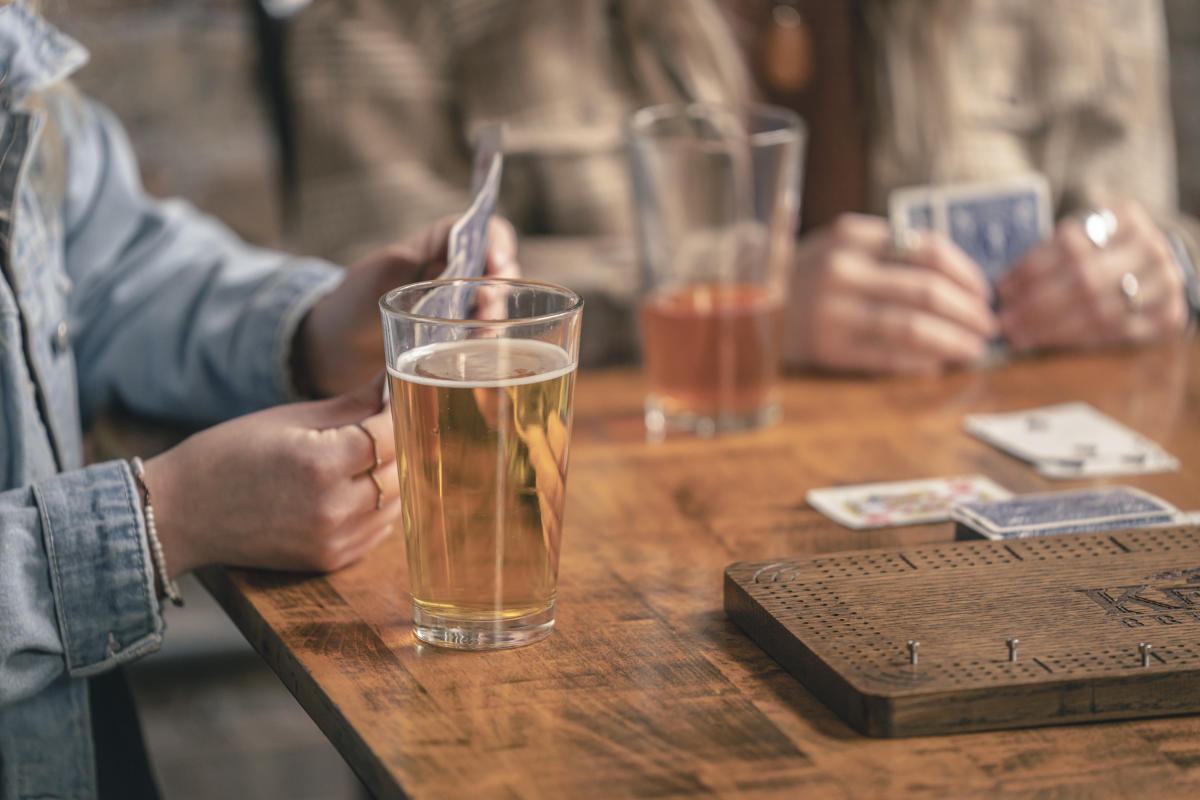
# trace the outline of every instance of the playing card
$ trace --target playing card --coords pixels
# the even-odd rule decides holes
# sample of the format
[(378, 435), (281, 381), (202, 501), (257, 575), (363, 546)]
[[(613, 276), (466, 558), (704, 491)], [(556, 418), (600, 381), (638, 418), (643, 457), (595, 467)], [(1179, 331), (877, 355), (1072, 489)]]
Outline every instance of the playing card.
[(1053, 534), (1076, 533), (1178, 524), (1184, 517), (1176, 507), (1153, 495), (1131, 487), (1116, 486), (1017, 496), (992, 502), (967, 501), (956, 506), (950, 515), (956, 522), (957, 538), (981, 537), (996, 540)]
[(948, 519), (952, 507), (961, 502), (997, 500), (1010, 497), (1012, 493), (982, 475), (962, 476), (864, 484), (810, 490), (806, 495), (807, 504), (848, 528), (861, 529), (934, 522)]
[(978, 264), (990, 281), (996, 282), (1013, 262), (1030, 248), (1050, 235), (1053, 223), (1048, 184), (1043, 176), (1035, 173), (993, 181), (908, 187), (894, 191), (889, 198), (889, 215), (895, 241), (902, 245), (910, 230), (931, 230), (940, 233), (953, 241)]
[(909, 231), (920, 230), (932, 231), (937, 230), (933, 209), (936, 186), (928, 185), (895, 189), (889, 196), (889, 220), (895, 249), (902, 251), (906, 248), (905, 237)]
[[(488, 228), (497, 200), (503, 164), (503, 128), (497, 124), (482, 127), (477, 137), (472, 170), (472, 201), (466, 212), (453, 225), (449, 234), (447, 248), (447, 266), (437, 278), (444, 280), (481, 277), (485, 269)], [(424, 316), (461, 319), (466, 317), (477, 290), (475, 286), (463, 286), (450, 289), (440, 289), (430, 292), (415, 304), (413, 312)]]
[(472, 203), (466, 212), (454, 225), (449, 233), (447, 267), (438, 278), (444, 279), (479, 277), (484, 272), (488, 226), (496, 204), (503, 164), (502, 143), (502, 128), (498, 125), (489, 125), (482, 128), (477, 136), (472, 169)]
[(967, 415), (963, 428), (969, 433), (1014, 456), (1033, 463), (1041, 474), (1054, 478), (1088, 477), (1170, 471), (1178, 468), (1178, 461), (1153, 441), (1130, 429), (1086, 403), (1074, 402), (1016, 412)]

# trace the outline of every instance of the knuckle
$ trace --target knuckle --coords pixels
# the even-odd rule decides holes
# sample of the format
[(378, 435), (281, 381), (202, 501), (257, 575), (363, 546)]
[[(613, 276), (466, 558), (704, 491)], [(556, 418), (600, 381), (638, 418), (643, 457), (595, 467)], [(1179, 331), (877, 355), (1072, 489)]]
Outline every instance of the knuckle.
[(331, 539), (325, 538), (320, 541), (312, 554), (311, 564), (315, 569), (325, 572), (331, 572), (342, 566), (343, 551)]
[(330, 469), (327, 460), (318, 452), (318, 448), (310, 447), (298, 447), (293, 452), (290, 457), (299, 485), (310, 488), (322, 485), (325, 481)]
[(833, 240), (840, 243), (846, 243), (855, 239), (859, 228), (859, 221), (853, 214), (847, 213), (841, 213), (833, 220), (830, 229)]
[(822, 287), (827, 291), (847, 288), (852, 282), (852, 277), (854, 270), (854, 261), (851, 255), (843, 250), (835, 250), (829, 253), (824, 263), (824, 268), (821, 281)]
[(1123, 199), (1112, 204), (1112, 210), (1118, 221), (1118, 228), (1123, 226), (1135, 231), (1144, 232), (1155, 227), (1149, 215), (1139, 204), (1128, 199)]
[(1182, 332), (1186, 328), (1188, 320), (1188, 310), (1185, 303), (1175, 302), (1171, 302), (1166, 304), (1161, 314), (1162, 327), (1165, 333), (1172, 334), (1177, 334)]
[(926, 279), (917, 283), (914, 294), (918, 304), (922, 308), (932, 311), (936, 311), (940, 309), (942, 305), (942, 294), (940, 285), (935, 281)]
[[(1146, 245), (1146, 255), (1149, 262), (1156, 265), (1171, 267), (1174, 257), (1165, 238), (1155, 230)], [(1179, 279), (1178, 271), (1174, 269), (1166, 270), (1170, 279)]]
[(1065, 229), (1058, 243), (1060, 259), (1065, 268), (1077, 275), (1083, 275), (1087, 270), (1087, 265), (1091, 258), (1094, 247), (1086, 238), (1081, 230), (1069, 227)]
[(921, 317), (913, 315), (907, 315), (899, 322), (898, 329), (899, 338), (904, 342), (913, 345), (921, 343), (925, 337), (926, 331)]
[(320, 500), (315, 506), (312, 513), (312, 522), (314, 531), (321, 537), (327, 536), (336, 530), (345, 520), (347, 515), (338, 503), (331, 498), (326, 497)]
[(1099, 326), (1105, 326), (1112, 320), (1112, 316), (1109, 304), (1105, 303), (1099, 294), (1094, 289), (1090, 289), (1085, 301), (1084, 306), (1085, 317), (1093, 323)]

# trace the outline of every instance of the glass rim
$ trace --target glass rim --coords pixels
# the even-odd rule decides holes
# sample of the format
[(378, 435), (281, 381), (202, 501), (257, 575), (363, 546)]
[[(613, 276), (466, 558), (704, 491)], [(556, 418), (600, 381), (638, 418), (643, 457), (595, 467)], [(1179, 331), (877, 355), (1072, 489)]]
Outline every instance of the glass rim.
[(696, 101), (662, 103), (641, 108), (628, 116), (625, 126), (630, 135), (648, 138), (656, 136), (650, 127), (654, 124), (672, 118), (698, 118), (700, 111), (715, 111), (743, 116), (749, 115), (778, 122), (779, 126), (770, 130), (747, 133), (743, 138), (756, 147), (783, 144), (794, 136), (802, 139), (807, 137), (808, 129), (804, 119), (791, 109), (767, 103), (721, 103)]
[[(550, 322), (579, 313), (583, 308), (584, 300), (578, 293), (564, 286), (547, 281), (522, 278), (507, 278), (484, 276), (468, 278), (434, 279), (406, 284), (392, 289), (380, 297), (379, 306), (382, 313), (388, 316), (427, 323), (483, 327), (512, 327), (518, 325)], [(415, 314), (409, 311), (392, 307), (391, 302), (400, 295), (445, 286), (484, 284), (511, 286), (533, 289), (549, 290), (553, 293), (567, 298), (569, 303), (566, 309), (527, 317), (499, 320), (461, 319)]]

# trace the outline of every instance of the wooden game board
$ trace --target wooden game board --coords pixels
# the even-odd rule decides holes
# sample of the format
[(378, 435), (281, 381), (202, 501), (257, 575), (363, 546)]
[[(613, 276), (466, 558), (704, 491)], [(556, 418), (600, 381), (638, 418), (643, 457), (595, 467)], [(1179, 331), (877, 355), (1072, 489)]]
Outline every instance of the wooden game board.
[[(730, 565), (725, 571), (725, 607), (731, 618), (762, 647), (854, 728), (871, 736), (902, 736), (1188, 713), (1200, 711), (1200, 527), (1035, 538), (1006, 542), (965, 542)], [(1013, 662), (1008, 639), (1017, 639)], [(917, 642), (915, 665), (908, 643)]]

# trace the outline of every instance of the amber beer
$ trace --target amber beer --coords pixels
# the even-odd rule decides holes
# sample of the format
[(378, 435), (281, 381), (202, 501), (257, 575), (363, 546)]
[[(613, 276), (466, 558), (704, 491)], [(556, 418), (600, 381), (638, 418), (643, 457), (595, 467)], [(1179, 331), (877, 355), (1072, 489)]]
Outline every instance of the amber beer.
[(644, 368), (650, 394), (648, 409), (668, 418), (687, 418), (689, 427), (705, 428), (695, 420), (707, 421), (710, 432), (758, 425), (776, 415), (775, 384), (779, 368), (782, 331), (782, 304), (762, 287), (740, 284), (705, 284), (651, 294), (643, 303), (641, 315)]
[(508, 624), (545, 629), (536, 638), (546, 635), (552, 626), (560, 545), (575, 364), (560, 346), (535, 339), (483, 338), (429, 345), (404, 353), (389, 374), (415, 626), (418, 637), (438, 636), (437, 644), (457, 644), (446, 640), (446, 630), (503, 629)]

